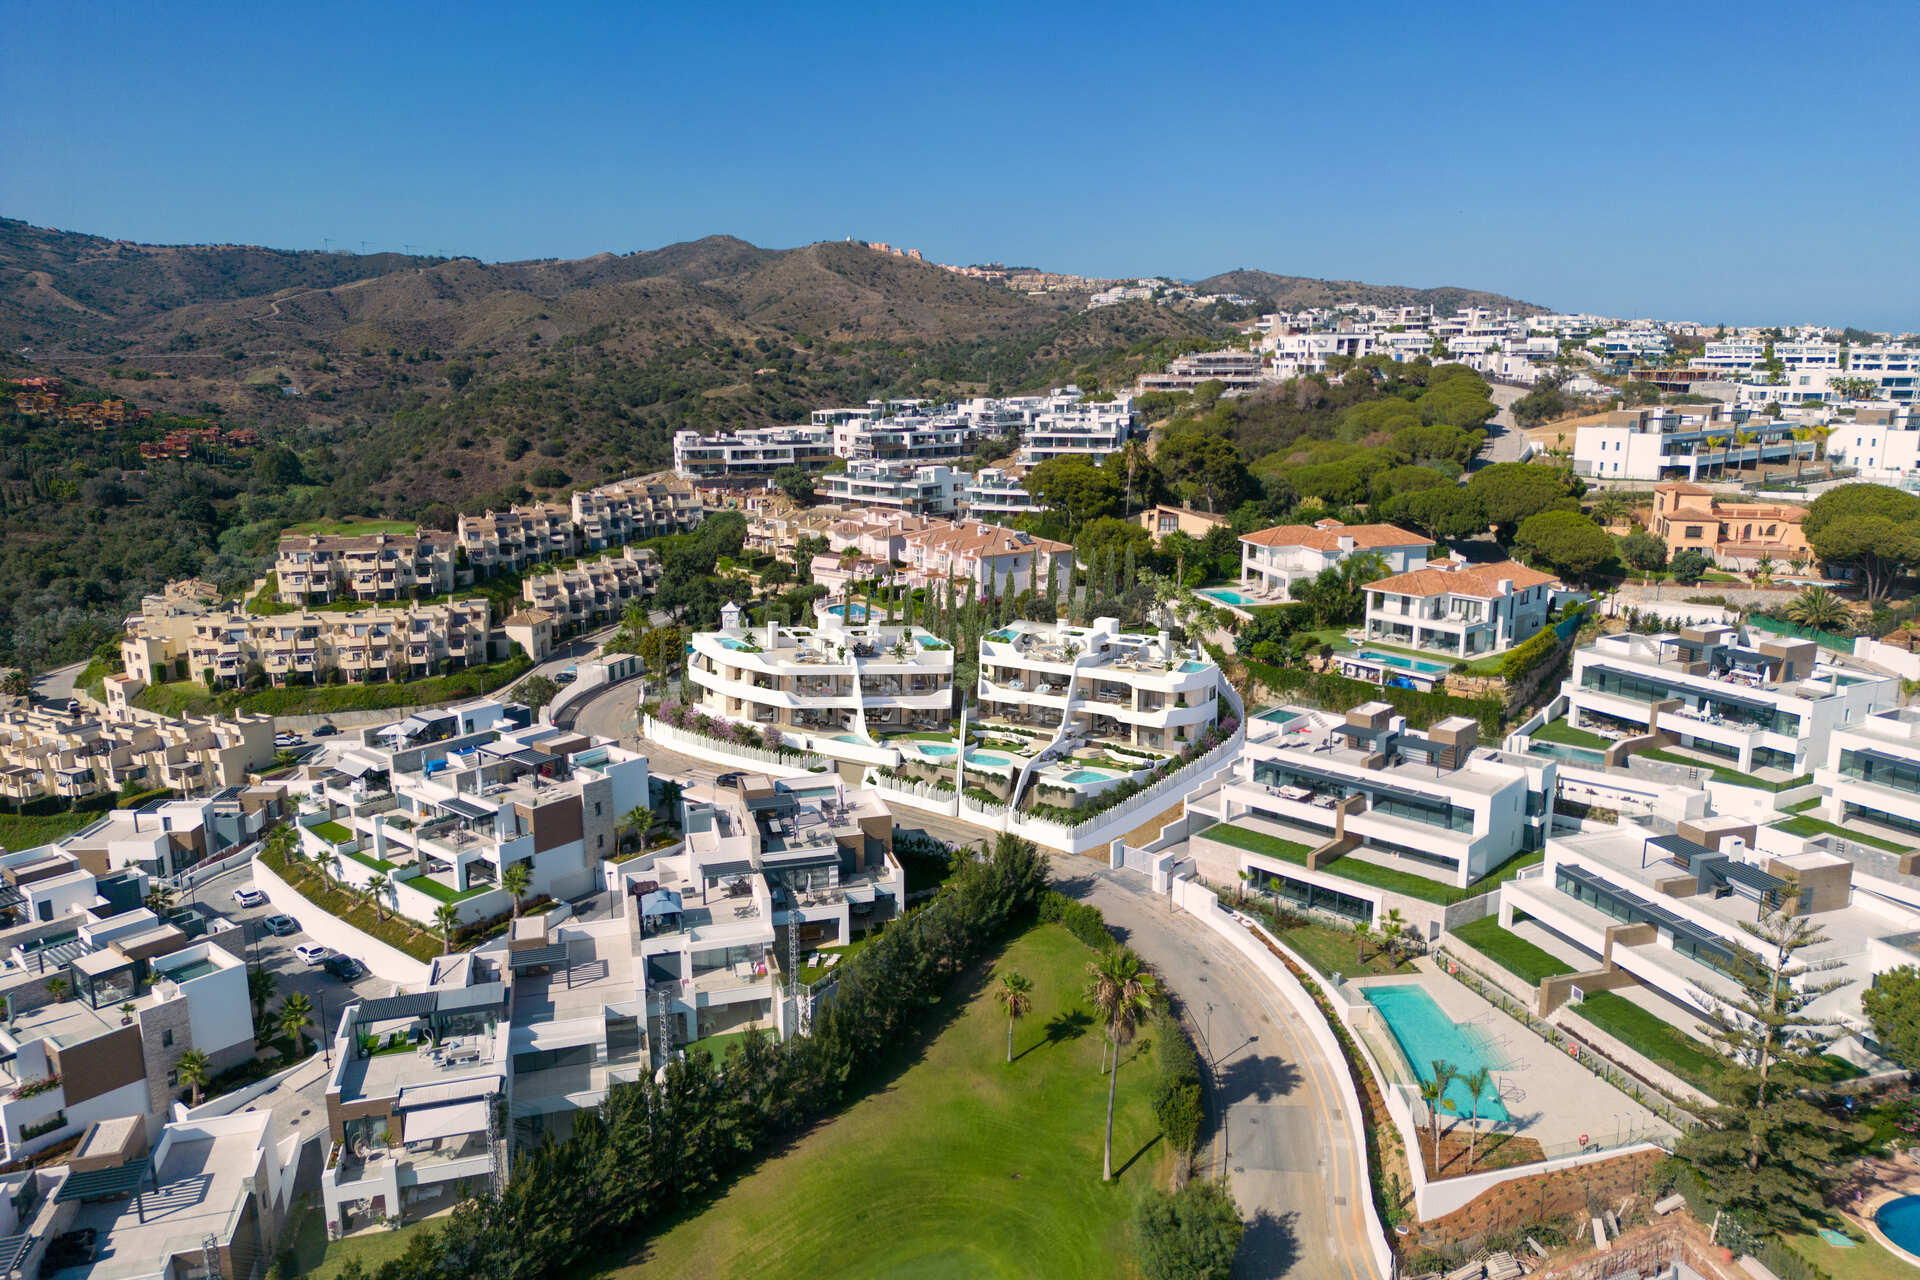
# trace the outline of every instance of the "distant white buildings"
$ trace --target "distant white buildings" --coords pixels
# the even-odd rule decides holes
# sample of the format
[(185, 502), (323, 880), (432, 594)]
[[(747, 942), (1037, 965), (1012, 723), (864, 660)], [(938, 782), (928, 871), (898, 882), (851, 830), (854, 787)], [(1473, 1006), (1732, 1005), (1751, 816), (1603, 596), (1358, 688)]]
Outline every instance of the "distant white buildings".
[(1026, 515), (1042, 515), (1049, 509), (1025, 487), (1025, 468), (983, 467), (966, 478), (960, 494), (960, 502), (967, 518), (998, 523)]
[(790, 465), (817, 471), (834, 457), (832, 426), (769, 426), (710, 435), (688, 430), (677, 432), (673, 440), (674, 468), (679, 475), (707, 487), (764, 486), (776, 472)]
[(1877, 406), (1860, 408), (1852, 417), (1839, 416), (1830, 420), (1827, 456), (1836, 464), (1854, 468), (1862, 480), (1897, 485), (1909, 485), (1920, 472), (1920, 414), (1911, 406)]
[(1794, 438), (1804, 424), (1795, 419), (1770, 417), (1752, 407), (1711, 404), (1614, 410), (1601, 422), (1576, 429), (1572, 468), (1577, 475), (1610, 479), (1691, 481), (1742, 468), (1813, 460), (1817, 446), (1815, 440)]
[(1080, 457), (1097, 462), (1118, 451), (1134, 432), (1134, 417), (1131, 396), (1104, 402), (1087, 402), (1053, 408), (1038, 414), (1026, 429), (1018, 456), (1020, 466), (1030, 468), (1055, 458)]
[(1194, 353), (1173, 358), (1162, 372), (1141, 375), (1137, 383), (1138, 392), (1185, 392), (1211, 382), (1220, 382), (1229, 393), (1254, 390), (1268, 380), (1263, 370), (1263, 358), (1261, 352), (1236, 349)]
[(896, 511), (916, 515), (947, 515), (955, 511), (966, 475), (944, 465), (904, 462), (851, 461), (843, 472), (823, 474), (814, 481), (817, 495), (825, 500), (859, 507)]

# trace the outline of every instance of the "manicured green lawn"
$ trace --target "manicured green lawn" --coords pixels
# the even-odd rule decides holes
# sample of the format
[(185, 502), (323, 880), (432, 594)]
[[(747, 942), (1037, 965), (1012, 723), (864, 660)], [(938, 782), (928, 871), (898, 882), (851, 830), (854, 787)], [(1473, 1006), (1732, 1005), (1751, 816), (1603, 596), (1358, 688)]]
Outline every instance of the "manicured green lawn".
[(77, 812), (65, 812), (41, 816), (0, 814), (0, 847), (10, 851), (18, 851), (49, 843), (78, 830), (101, 817), (99, 813)]
[(1544, 861), (1545, 850), (1541, 849), (1516, 855), (1491, 872), (1472, 882), (1466, 891), (1466, 896), (1471, 897), (1490, 892), (1528, 868), (1538, 865)]
[(1871, 1238), (1861, 1237), (1854, 1248), (1837, 1248), (1816, 1235), (1795, 1235), (1782, 1238), (1787, 1248), (1821, 1270), (1827, 1276), (1849, 1280), (1912, 1280), (1917, 1272), (1912, 1265), (1890, 1253)]
[(1587, 996), (1574, 1010), (1577, 1015), (1697, 1087), (1708, 1090), (1717, 1071), (1719, 1056), (1713, 1048), (1614, 992), (1602, 992)]
[(1803, 815), (1799, 815), (1773, 824), (1775, 828), (1800, 837), (1809, 838), (1824, 834), (1836, 835), (1891, 852), (1900, 853), (1911, 851), (1913, 846), (1900, 844), (1869, 834)]
[(1634, 754), (1650, 759), (1697, 768), (1710, 769), (1714, 780), (1740, 786), (1775, 792), (1792, 789), (1807, 784), (1811, 779), (1811, 775), (1804, 775), (1776, 783), (1727, 767), (1662, 749), (1645, 749)]
[(418, 532), (417, 522), (400, 520), (347, 517), (349, 518), (315, 520), (288, 526), (283, 532), (283, 536), (357, 536), (384, 533), (399, 535), (411, 535)]
[[(1320, 869), (1323, 873), (1437, 904), (1451, 904), (1470, 896), (1468, 891), (1414, 874), (1365, 862), (1352, 857), (1344, 857)], [(1238, 847), (1304, 866), (1311, 851), (1307, 846), (1229, 824), (1222, 824), (1205, 829), (1204, 836)]]
[(289, 1276), (305, 1280), (333, 1280), (350, 1259), (357, 1260), (370, 1276), (385, 1262), (402, 1255), (413, 1237), (425, 1230), (437, 1229), (445, 1224), (444, 1218), (432, 1218), (412, 1223), (395, 1230), (378, 1230), (327, 1243), (323, 1212), (316, 1204), (296, 1214), (288, 1229), (289, 1244), (296, 1262)]
[(1604, 750), (1613, 744), (1601, 735), (1575, 727), (1562, 717), (1547, 723), (1530, 735), (1541, 740), (1568, 745)]
[(356, 852), (345, 852), (344, 856), (358, 863), (383, 874), (389, 873), (397, 869), (400, 864), (380, 859), (367, 854)]
[(1575, 972), (1572, 968), (1535, 944), (1500, 926), (1497, 915), (1491, 915), (1450, 931), (1459, 939), (1532, 986), (1546, 978)]
[(1130, 1221), (1137, 1201), (1162, 1176), (1162, 1151), (1148, 1098), (1153, 1072), (1143, 1040), (1127, 1048), (1118, 1079), (1114, 1184), (1099, 1180), (1106, 1083), (1099, 1069), (1100, 1043), (1082, 995), (1089, 949), (1057, 925), (1045, 925), (1014, 941), (993, 970), (1020, 972), (1034, 982), (1034, 1011), (1017, 1026), (1014, 1065), (1006, 1065), (1006, 1022), (986, 987), (901, 1075), (742, 1178), (708, 1208), (653, 1239), (633, 1265), (612, 1273), (630, 1280), (719, 1280), (745, 1276), (1110, 1277), (1134, 1274)]
[(349, 842), (355, 838), (351, 830), (338, 822), (329, 820), (314, 825), (311, 829), (315, 835), (334, 846)]
[(442, 902), (455, 903), (487, 891), (494, 886), (487, 885), (475, 886), (463, 891), (456, 891), (425, 875), (415, 876), (397, 882), (422, 892)]

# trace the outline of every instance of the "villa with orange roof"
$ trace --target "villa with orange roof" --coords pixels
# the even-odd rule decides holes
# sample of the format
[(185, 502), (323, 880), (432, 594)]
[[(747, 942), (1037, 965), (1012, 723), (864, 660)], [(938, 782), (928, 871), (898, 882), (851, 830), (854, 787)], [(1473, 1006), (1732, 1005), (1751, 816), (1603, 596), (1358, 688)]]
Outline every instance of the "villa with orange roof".
[(1471, 566), (1452, 558), (1428, 562), (1424, 567), (1367, 584), (1366, 640), (1404, 645), (1464, 659), (1501, 651), (1526, 640), (1545, 626), (1556, 597), (1570, 593), (1554, 576), (1512, 561)]
[(1242, 585), (1257, 594), (1287, 599), (1292, 582), (1315, 579), (1323, 570), (1336, 567), (1355, 553), (1379, 554), (1389, 573), (1405, 573), (1425, 565), (1433, 540), (1390, 524), (1347, 525), (1337, 520), (1324, 520), (1312, 525), (1280, 525), (1242, 536)]
[(1723, 499), (1704, 486), (1680, 482), (1654, 485), (1654, 503), (1648, 523), (1652, 532), (1666, 540), (1670, 554), (1688, 549), (1699, 550), (1724, 567), (1752, 568), (1764, 557), (1784, 566), (1796, 560), (1809, 561), (1814, 558), (1802, 526), (1807, 513), (1804, 507), (1772, 502), (1735, 501)]
[(1011, 577), (1014, 593), (1045, 588), (1050, 577), (1064, 586), (1071, 581), (1075, 554), (1072, 545), (995, 525), (968, 521), (947, 525), (937, 525), (905, 536), (903, 557), (909, 580), (916, 585), (936, 585), (949, 579), (972, 581), (976, 594), (984, 598), (1001, 592)]

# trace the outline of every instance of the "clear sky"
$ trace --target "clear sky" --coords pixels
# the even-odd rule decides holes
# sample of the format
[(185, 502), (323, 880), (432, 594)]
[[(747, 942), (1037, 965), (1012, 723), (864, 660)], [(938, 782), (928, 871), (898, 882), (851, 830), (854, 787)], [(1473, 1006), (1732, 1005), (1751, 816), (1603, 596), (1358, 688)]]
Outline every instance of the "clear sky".
[(1204, 275), (1238, 266), (1383, 283), (1480, 286), (1560, 309), (1744, 323), (1812, 322), (1920, 329), (1920, 78), (1912, 70), (1920, 4), (1890, 3), (1422, 4), (1097, 5), (587, 4), (89, 4), (11, 5), (0, 77), (0, 214), (135, 240), (438, 250), (492, 260), (627, 251), (723, 231), (776, 248), (847, 235), (917, 248), (940, 262), (1002, 261), (1098, 275)]

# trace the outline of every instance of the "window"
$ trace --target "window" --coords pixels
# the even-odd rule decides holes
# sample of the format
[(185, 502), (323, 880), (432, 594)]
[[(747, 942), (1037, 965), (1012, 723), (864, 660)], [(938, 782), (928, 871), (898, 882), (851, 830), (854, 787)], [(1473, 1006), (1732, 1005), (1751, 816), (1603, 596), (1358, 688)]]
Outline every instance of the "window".
[(597, 848), (604, 849), (604, 845), (605, 841), (604, 834), (597, 836)]
[(594, 804), (594, 812), (595, 816), (600, 816), (602, 811), (602, 803), (597, 800)]
[(167, 1074), (167, 1083), (169, 1088), (178, 1087), (178, 1073), (177, 1069), (170, 1069)]
[(174, 1042), (174, 1031), (171, 1029), (165, 1029), (162, 1034), (162, 1047), (171, 1047)]

